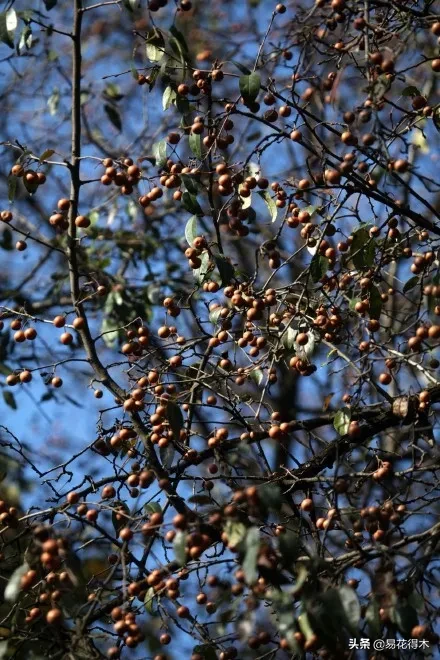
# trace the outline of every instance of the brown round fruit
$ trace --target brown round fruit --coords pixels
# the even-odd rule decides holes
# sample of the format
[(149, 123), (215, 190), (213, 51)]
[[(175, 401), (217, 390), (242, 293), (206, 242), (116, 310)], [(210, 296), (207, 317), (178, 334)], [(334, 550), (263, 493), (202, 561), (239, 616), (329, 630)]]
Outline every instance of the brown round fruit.
[(120, 530), (119, 535), (119, 536), (122, 540), (126, 542), (130, 541), (133, 537), (134, 536), (133, 532), (130, 528), (126, 527), (125, 527)]
[(91, 222), (89, 218), (85, 216), (81, 215), (76, 217), (75, 221), (75, 225), (80, 228), (87, 228), (90, 226)]
[(68, 345), (72, 344), (73, 340), (73, 336), (70, 333), (66, 332), (60, 336), (60, 342), (64, 345)]
[(64, 327), (66, 320), (64, 316), (59, 315), (55, 317), (53, 321), (54, 326), (58, 328)]
[(14, 176), (18, 177), (22, 177), (24, 173), (24, 169), (22, 165), (18, 164), (15, 164), (11, 169), (11, 174)]
[(296, 343), (301, 346), (303, 346), (307, 344), (309, 339), (308, 334), (303, 332), (302, 332), (298, 334), (296, 338)]
[(86, 323), (84, 318), (79, 316), (73, 320), (73, 326), (76, 330), (80, 330), (84, 328)]
[(20, 373), (19, 378), (22, 383), (26, 383), (31, 381), (32, 379), (32, 374), (30, 371), (26, 370), (25, 370)]
[(33, 341), (37, 336), (37, 332), (35, 328), (31, 327), (29, 328), (28, 328), (24, 331), (25, 337), (28, 340)]
[(302, 511), (310, 512), (313, 508), (313, 500), (310, 498), (305, 498), (301, 503), (300, 507)]
[(46, 620), (48, 624), (53, 625), (57, 625), (61, 622), (63, 617), (62, 614), (61, 610), (56, 608), (53, 608), (48, 611), (46, 615)]

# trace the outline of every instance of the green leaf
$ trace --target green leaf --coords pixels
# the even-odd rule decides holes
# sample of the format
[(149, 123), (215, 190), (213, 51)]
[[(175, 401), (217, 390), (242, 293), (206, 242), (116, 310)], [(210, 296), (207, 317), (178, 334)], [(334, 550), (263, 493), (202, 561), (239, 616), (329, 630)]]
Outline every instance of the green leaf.
[(417, 130), (413, 133), (411, 143), (415, 148), (420, 150), (421, 153), (426, 154), (430, 152), (428, 141), (425, 135), (422, 130)]
[(375, 260), (375, 240), (370, 238), (365, 246), (364, 257), (365, 267), (369, 267), (373, 265)]
[(108, 117), (111, 122), (119, 132), (122, 130), (122, 122), (120, 114), (118, 110), (112, 105), (108, 104), (104, 104), (104, 110)]
[(351, 409), (345, 407), (336, 412), (333, 422), (333, 425), (336, 431), (342, 436), (347, 434), (349, 426), (351, 419)]
[(217, 308), (209, 312), (209, 319), (212, 324), (215, 325), (219, 322), (220, 315), (222, 310), (221, 308)]
[(188, 140), (189, 142), (189, 147), (193, 154), (200, 160), (202, 159), (202, 139), (200, 134), (190, 133)]
[(56, 151), (52, 149), (48, 149), (44, 151), (39, 158), (40, 162), (43, 162), (52, 156), (55, 152)]
[(252, 72), (254, 73), (246, 74), (240, 77), (239, 82), (239, 86), (240, 92), (246, 104), (251, 103), (255, 101), (258, 95), (260, 90), (261, 80), (260, 75), (256, 72)]
[(249, 75), (252, 73), (250, 69), (242, 64), (235, 60), (229, 60), (245, 75)]
[(247, 220), (247, 224), (250, 225), (255, 223), (256, 219), (256, 211), (252, 208), (254, 207), (249, 207), (247, 211), (248, 211)]
[(153, 615), (155, 614), (154, 609), (154, 601), (156, 597), (156, 595), (155, 591), (153, 587), (149, 587), (145, 595), (144, 601), (144, 605), (146, 610), (149, 614)]
[[(177, 93), (175, 103), (177, 111), (182, 115), (185, 115), (195, 108), (191, 106), (189, 100), (184, 97), (178, 94)], [(186, 123), (184, 116), (182, 119), (182, 125), (184, 126)]]
[(167, 469), (171, 467), (174, 457), (175, 453), (175, 449), (172, 443), (170, 443), (165, 447), (160, 447), (159, 450), (160, 458), (163, 466)]
[(242, 543), (246, 536), (247, 531), (246, 527), (243, 523), (230, 520), (228, 520), (225, 525), (224, 530), (228, 537), (228, 545), (231, 547), (236, 547)]
[(271, 614), (271, 618), (275, 626), (281, 635), (289, 640), (289, 644), (291, 651), (295, 651), (295, 655), (291, 655), (292, 659), (299, 660), (297, 659), (304, 656), (297, 654), (297, 644), (293, 636), (293, 632), (295, 631), (295, 612), (291, 595), (283, 592), (274, 590), (271, 594), (273, 608)]
[(162, 47), (159, 47), (153, 44), (146, 44), (146, 53), (147, 57), (150, 61), (155, 62), (159, 61), (163, 58), (164, 54)]
[(14, 9), (12, 8), (4, 12), (0, 12), (0, 41), (12, 48), (14, 47), (14, 34), (17, 27), (18, 22), (17, 15)]
[(258, 578), (257, 561), (260, 548), (260, 534), (257, 527), (252, 527), (248, 529), (245, 540), (245, 555), (243, 561), (242, 566), (247, 584), (250, 585), (254, 584)]
[(370, 318), (375, 319), (379, 319), (381, 313), (382, 305), (382, 301), (380, 292), (376, 286), (372, 286), (369, 293), (369, 312)]
[(148, 83), (149, 91), (151, 92), (155, 85), (160, 73), (160, 68), (156, 66), (152, 69), (150, 73), (149, 78), (150, 79)]
[(215, 255), (214, 258), (217, 267), (221, 278), (221, 282), (223, 287), (229, 285), (234, 275), (234, 267), (227, 258), (222, 255)]
[(118, 329), (120, 324), (114, 319), (108, 315), (104, 315), (101, 326), (100, 331), (103, 336), (102, 337), (105, 344), (108, 348), (114, 348), (117, 342), (118, 338)]
[(96, 225), (99, 219), (99, 211), (95, 210), (92, 210), (88, 215), (90, 221), (92, 226)]
[(187, 55), (182, 48), (181, 44), (174, 37), (170, 37), (169, 42), (169, 44), (171, 48), (174, 52), (176, 56), (176, 57), (180, 62), (183, 69), (185, 66), (185, 64), (187, 60)]
[(295, 349), (296, 343), (295, 345), (295, 340), (298, 333), (298, 331), (289, 326), (283, 334), (282, 337), (282, 343), (286, 348), (290, 350)]
[(290, 570), (300, 553), (301, 547), (299, 533), (294, 530), (289, 529), (278, 538), (278, 546), (285, 566)]
[[(425, 606), (425, 601), (423, 596), (419, 592), (414, 590), (410, 593), (407, 599), (409, 605), (410, 605), (420, 614), (424, 612)], [(414, 589), (414, 585), (411, 587)]]
[(11, 204), (14, 201), (17, 187), (18, 179), (19, 178), (10, 174), (9, 176), (8, 174), (8, 199)]
[(390, 80), (387, 78), (386, 74), (380, 74), (374, 81), (370, 87), (370, 92), (377, 101), (381, 99), (390, 88), (391, 84)]
[(185, 191), (182, 196), (182, 203), (185, 209), (189, 212), (193, 214), (201, 216), (203, 215), (203, 211), (200, 206), (195, 195), (193, 195)]
[(44, 0), (45, 7), (47, 11), (51, 10), (53, 8), (57, 5), (57, 0)]
[(313, 282), (319, 282), (328, 270), (329, 260), (325, 257), (317, 253), (313, 257), (310, 264), (310, 271)]
[(406, 97), (409, 96), (413, 97), (416, 96), (421, 96), (421, 94), (417, 87), (413, 86), (408, 86), (403, 90), (401, 94)]
[(187, 533), (181, 530), (178, 530), (175, 537), (173, 544), (173, 549), (175, 557), (176, 562), (181, 566), (185, 566), (187, 559), (186, 551), (186, 547)]
[(5, 228), (2, 234), (2, 239), (0, 244), (2, 248), (8, 251), (9, 251), (13, 249), (13, 245), (12, 240), (13, 236), (12, 232), (9, 228)]
[(23, 563), (22, 565), (15, 569), (15, 570), (10, 577), (6, 586), (4, 590), (4, 600), (9, 603), (15, 603), (19, 596), (22, 591), (21, 586), (21, 578), (28, 572), (30, 567), (27, 563)]
[(81, 107), (88, 103), (89, 99), (90, 99), (90, 95), (89, 91), (85, 90), (82, 90), (80, 93), (80, 103)]
[(246, 197), (241, 197), (243, 196), (239, 195), (241, 207), (244, 210), (250, 207), (252, 203), (252, 194), (250, 194), (250, 195)]
[(402, 634), (407, 638), (411, 637), (411, 629), (418, 624), (418, 618), (416, 610), (406, 602), (401, 603), (397, 603), (394, 608), (390, 608), (390, 617)]
[(281, 489), (279, 485), (271, 483), (272, 484), (264, 484), (258, 487), (259, 497), (260, 501), (263, 502), (266, 508), (276, 511), (279, 511), (282, 501), (281, 493)]
[(125, 514), (129, 514), (129, 510), (128, 506), (124, 502), (116, 500), (114, 503), (114, 507), (112, 510), (112, 523), (116, 533), (119, 534), (119, 531), (128, 524), (129, 519), (122, 515), (120, 519), (117, 519), (116, 514), (116, 508), (123, 511)]
[(170, 29), (170, 32), (172, 36), (169, 41), (171, 47), (174, 52), (178, 57), (183, 65), (182, 80), (185, 76), (185, 64), (190, 62), (190, 60), (188, 47), (186, 43), (185, 38), (181, 32), (173, 25)]
[(161, 140), (153, 145), (152, 152), (153, 150), (153, 155), (155, 159), (157, 167), (161, 167), (166, 163), (167, 159), (167, 144), (165, 140)]
[(298, 624), (301, 631), (307, 639), (310, 639), (314, 634), (314, 632), (311, 626), (308, 616), (306, 612), (304, 612), (298, 616)]
[[(124, 304), (124, 300), (120, 291), (115, 291), (110, 293), (110, 294), (113, 298), (114, 305), (116, 306), (120, 306)], [(113, 308), (113, 303), (112, 306)], [(106, 307), (107, 309), (107, 304)]]
[(167, 410), (166, 414), (170, 427), (173, 432), (174, 441), (178, 441), (180, 438), (180, 432), (183, 427), (184, 423), (184, 418), (181, 410), (179, 405), (172, 401), (169, 401), (167, 405)]
[(289, 590), (292, 595), (299, 593), (306, 581), (309, 576), (309, 572), (303, 564), (299, 564), (299, 567), (297, 564), (296, 569), (297, 573), (296, 574), (296, 580), (292, 588)]
[(250, 161), (245, 168), (245, 175), (254, 177), (258, 179), (259, 176), (261, 171), (261, 164), (255, 161)]
[(170, 28), (170, 32), (180, 45), (183, 51), (184, 51), (189, 54), (189, 50), (184, 36), (174, 25)]
[(26, 24), (20, 36), (20, 39), (17, 47), (20, 52), (25, 49), (29, 50), (32, 45), (33, 37), (31, 27)]
[(175, 90), (171, 87), (167, 86), (164, 91), (163, 93), (162, 102), (162, 107), (164, 111), (166, 110), (172, 105), (176, 98), (176, 94)]
[[(22, 19), (25, 23), (30, 22), (34, 14), (34, 10), (31, 8), (26, 9), (26, 8), (17, 12), (17, 16)], [(15, 0), (14, 1), (9, 4), (14, 4)]]
[(339, 596), (344, 614), (345, 614), (346, 624), (349, 631), (354, 635), (356, 635), (359, 629), (359, 624), (361, 616), (361, 606), (357, 594), (352, 588), (347, 585), (342, 585), (338, 590)]
[(336, 635), (340, 638), (343, 628), (347, 629), (355, 637), (358, 632), (361, 610), (359, 601), (354, 590), (346, 585), (342, 585), (339, 589), (332, 588), (323, 593), (319, 599), (308, 601), (307, 611), (314, 627), (320, 629), (325, 636), (333, 637)]
[(260, 139), (262, 134), (260, 130), (257, 130), (245, 135), (247, 136), (245, 137), (246, 141), (247, 142), (251, 142)]
[(185, 231), (185, 237), (187, 241), (189, 246), (192, 247), (195, 238), (199, 235), (198, 231), (197, 220), (197, 215), (192, 215), (186, 224)]
[(417, 276), (413, 276), (406, 282), (403, 288), (403, 293), (405, 293), (413, 289), (413, 288), (419, 284), (419, 277)]
[(162, 513), (162, 508), (159, 502), (150, 502), (145, 505), (144, 509), (145, 513), (149, 514), (156, 513)]
[(108, 83), (105, 88), (103, 92), (103, 95), (108, 98), (116, 101), (120, 100), (125, 97), (124, 96), (121, 92), (120, 87), (114, 83)]
[(147, 34), (146, 47), (146, 55), (149, 60), (153, 62), (157, 62), (161, 60), (165, 53), (165, 40), (162, 33), (159, 29), (156, 28)]
[(250, 373), (249, 375), (255, 382), (258, 386), (263, 382), (264, 378), (264, 372), (260, 369), (253, 369)]
[(374, 262), (375, 250), (374, 240), (369, 236), (369, 232), (367, 226), (362, 226), (353, 233), (353, 239), (350, 248), (350, 255), (356, 268), (362, 270), (363, 268), (372, 266)]
[(193, 650), (193, 654), (199, 654), (206, 660), (217, 660), (217, 655), (215, 646), (208, 644), (199, 645), (195, 646)]
[(50, 115), (53, 116), (57, 113), (60, 100), (60, 93), (58, 89), (59, 88), (54, 88), (53, 92), (52, 93), (49, 97), (47, 101), (47, 105), (49, 109)]
[(271, 217), (271, 221), (274, 222), (277, 218), (278, 209), (275, 202), (267, 191), (257, 191), (257, 193), (264, 201), (269, 211)]
[(309, 213), (310, 217), (314, 217), (312, 216), (321, 208), (318, 206), (312, 205), (308, 205), (308, 206), (300, 210), (308, 211), (307, 212)]
[(182, 174), (178, 175), (180, 176), (182, 182), (186, 189), (190, 194), (197, 195), (199, 191), (199, 185), (197, 181), (194, 176), (190, 176), (187, 174)]
[(208, 271), (210, 262), (209, 255), (207, 250), (200, 255), (201, 262), (201, 266), (197, 269), (193, 269), (193, 274), (195, 279), (198, 284), (203, 284)]
[(370, 637), (373, 639), (377, 639), (381, 637), (381, 621), (379, 612), (380, 608), (378, 602), (374, 599), (370, 601), (367, 607), (365, 615), (365, 619), (368, 625), (369, 629)]
[(6, 404), (7, 405), (11, 408), (15, 410), (17, 409), (17, 405), (13, 393), (8, 390), (3, 390), (3, 397)]

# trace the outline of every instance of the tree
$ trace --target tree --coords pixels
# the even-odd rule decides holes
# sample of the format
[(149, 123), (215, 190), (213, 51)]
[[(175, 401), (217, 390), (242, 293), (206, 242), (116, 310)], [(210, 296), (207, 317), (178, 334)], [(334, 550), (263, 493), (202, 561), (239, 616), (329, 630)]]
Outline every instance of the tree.
[[(440, 120), (438, 92), (440, 18), (432, 1), (339, 0), (278, 4), (264, 0), (200, 2), (196, 0), (24, 1), (9, 1), (0, 15), (2, 72), (1, 245), (4, 265), (1, 284), (2, 485), (0, 510), (3, 595), (0, 652), (1, 658), (140, 658), (205, 660), (243, 658), (415, 658), (439, 652), (438, 563), (440, 498), (438, 436), (440, 305), (440, 189), (437, 172)], [(395, 650), (384, 649), (382, 640), (394, 640)]]

